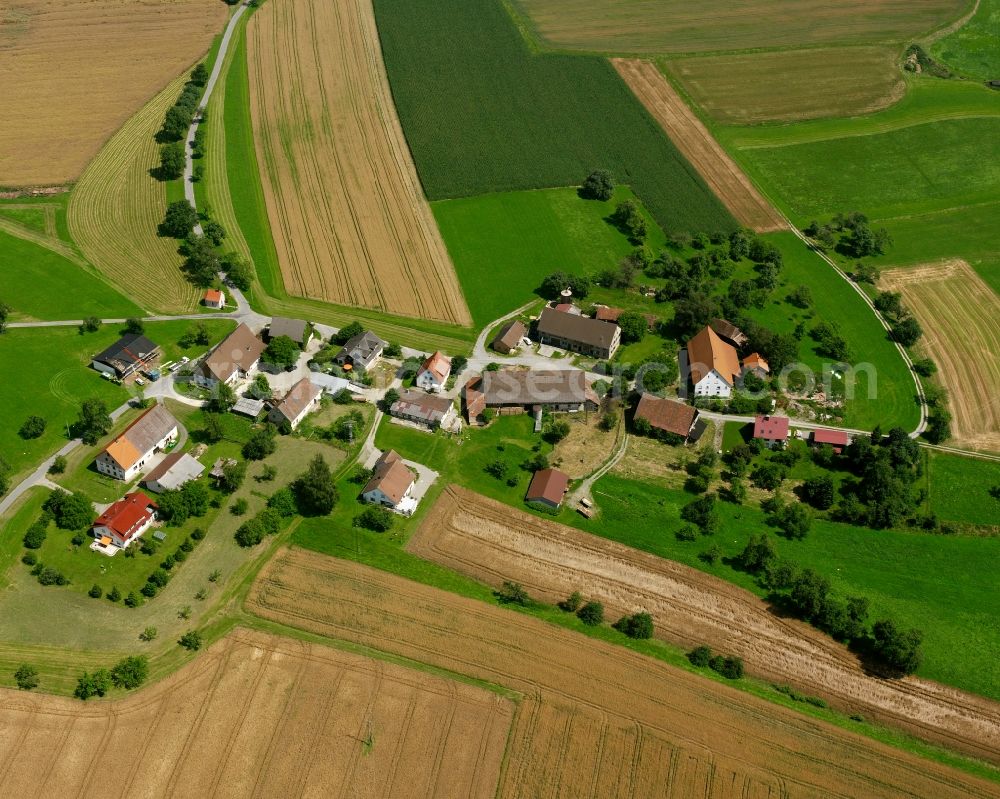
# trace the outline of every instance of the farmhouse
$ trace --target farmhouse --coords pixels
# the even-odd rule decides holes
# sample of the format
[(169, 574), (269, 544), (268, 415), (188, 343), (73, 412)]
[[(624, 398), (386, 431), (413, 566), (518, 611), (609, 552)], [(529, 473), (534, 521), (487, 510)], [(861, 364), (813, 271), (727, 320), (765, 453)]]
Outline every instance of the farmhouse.
[(815, 429), (811, 435), (811, 443), (814, 445), (830, 445), (835, 453), (839, 454), (850, 444), (850, 438), (848, 433), (840, 430), (826, 429)]
[(752, 438), (762, 440), (769, 448), (786, 442), (789, 432), (789, 417), (758, 415), (755, 419)]
[(205, 467), (188, 453), (171, 453), (164, 457), (159, 464), (146, 475), (142, 482), (146, 489), (155, 493), (177, 489), (186, 483), (199, 477), (204, 472)]
[(409, 515), (416, 506), (411, 494), (414, 484), (413, 474), (395, 450), (388, 450), (381, 455), (373, 467), (373, 475), (362, 491), (362, 498), (365, 502), (385, 506), (404, 514)]
[(509, 354), (518, 348), (522, 340), (527, 334), (527, 328), (523, 323), (518, 320), (513, 320), (504, 326), (493, 340), (490, 345), (493, 350), (502, 354)]
[(195, 371), (194, 379), (197, 384), (211, 389), (220, 383), (231, 385), (240, 380), (251, 376), (257, 369), (265, 344), (246, 324), (242, 323), (206, 357)]
[(578, 370), (534, 370), (507, 369), (484, 372), (480, 378), (471, 380), (465, 387), (464, 398), (467, 418), (471, 421), (481, 415), (488, 407), (504, 415), (532, 412), (538, 415), (543, 408), (556, 412), (576, 412), (582, 410), (596, 410), (599, 404), (598, 396), (588, 385), (585, 372)]
[(121, 499), (109, 506), (92, 524), (92, 533), (96, 541), (92, 548), (108, 551), (113, 547), (124, 549), (140, 537), (151, 525), (156, 518), (157, 504), (141, 491), (127, 494)]
[(311, 328), (307, 321), (282, 317), (273, 317), (267, 331), (267, 341), (285, 335), (304, 349), (307, 345), (312, 334)]
[(769, 363), (758, 353), (754, 352), (744, 358), (742, 362), (744, 375), (751, 373), (762, 379), (767, 379), (770, 373)]
[(683, 439), (687, 439), (691, 433), (698, 418), (698, 410), (684, 403), (673, 400), (658, 397), (648, 393), (643, 393), (635, 409), (634, 420), (644, 420), (653, 430), (677, 436)]
[(98, 371), (123, 379), (130, 376), (155, 360), (160, 354), (160, 348), (143, 335), (132, 333), (124, 336), (112, 345), (92, 359), (92, 367)]
[(370, 331), (364, 331), (349, 339), (335, 357), (335, 361), (339, 366), (350, 365), (355, 369), (367, 370), (378, 361), (387, 345), (386, 342)]
[(305, 417), (319, 402), (322, 392), (322, 388), (312, 383), (309, 377), (304, 377), (292, 386), (284, 397), (270, 409), (268, 416), (271, 422), (279, 426), (287, 424), (294, 430)]
[(524, 500), (530, 503), (540, 503), (557, 510), (562, 504), (569, 483), (569, 477), (564, 473), (556, 469), (550, 468), (535, 471)]
[(541, 343), (557, 347), (597, 358), (608, 359), (613, 356), (620, 343), (620, 331), (617, 325), (584, 316), (561, 312), (552, 308), (544, 308), (536, 325), (537, 337)]
[(409, 390), (404, 392), (397, 401), (392, 404), (389, 411), (391, 416), (423, 425), (431, 429), (442, 427), (449, 427), (456, 418), (453, 402), (450, 398), (433, 395), (418, 391)]
[(740, 329), (725, 319), (716, 318), (710, 322), (710, 326), (714, 332), (726, 341), (735, 347), (740, 348), (746, 345), (749, 339)]
[(439, 391), (443, 389), (451, 372), (451, 360), (437, 350), (423, 362), (416, 375), (415, 385), (428, 391)]
[(687, 347), (687, 356), (691, 379), (696, 397), (730, 397), (741, 374), (739, 359), (736, 349), (717, 335), (711, 327), (706, 327), (689, 341)]
[(178, 439), (178, 422), (163, 405), (156, 404), (139, 417), (98, 455), (95, 465), (98, 472), (119, 480), (130, 481), (149, 461), (156, 452), (161, 451)]
[(207, 289), (204, 294), (202, 301), (205, 307), (220, 309), (225, 306), (225, 294), (221, 290), (215, 289)]

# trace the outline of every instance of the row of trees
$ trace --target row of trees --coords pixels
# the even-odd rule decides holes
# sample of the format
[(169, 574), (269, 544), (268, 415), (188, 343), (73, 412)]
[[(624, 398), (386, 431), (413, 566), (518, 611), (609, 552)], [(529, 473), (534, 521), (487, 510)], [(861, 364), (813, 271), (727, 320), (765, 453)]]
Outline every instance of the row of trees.
[(173, 106), (167, 110), (162, 125), (155, 137), (160, 144), (160, 165), (153, 175), (158, 179), (166, 181), (182, 177), (185, 164), (184, 140), (193, 121), (208, 75), (205, 65), (201, 63), (196, 66)]
[(857, 211), (844, 214), (838, 214), (827, 224), (821, 224), (814, 220), (802, 231), (815, 241), (821, 249), (835, 249), (843, 254), (858, 258), (884, 254), (892, 245), (892, 240), (886, 228), (873, 229), (865, 215)]

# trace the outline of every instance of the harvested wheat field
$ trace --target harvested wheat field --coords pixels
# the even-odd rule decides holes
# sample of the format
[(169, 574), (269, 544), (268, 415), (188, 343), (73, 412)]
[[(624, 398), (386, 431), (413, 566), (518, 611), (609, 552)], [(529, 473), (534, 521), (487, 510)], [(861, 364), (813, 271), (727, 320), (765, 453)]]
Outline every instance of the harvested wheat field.
[(1000, 763), (1000, 705), (915, 677), (887, 681), (865, 675), (855, 657), (845, 648), (805, 624), (773, 615), (764, 601), (735, 586), (685, 566), (521, 512), (456, 486), (449, 486), (407, 546), (411, 552), (495, 586), (508, 579), (522, 583), (531, 595), (554, 603), (577, 589), (605, 603), (610, 618), (644, 609), (654, 616), (658, 637), (688, 646), (706, 643), (716, 649), (741, 655), (750, 672), (777, 683), (790, 683), (811, 694), (819, 694), (841, 708), (905, 728), (919, 735)]
[(742, 53), (672, 59), (665, 64), (695, 103), (720, 123), (738, 125), (777, 121), (785, 122), (827, 117), (855, 116), (881, 110), (901, 99), (906, 90), (896, 48), (876, 46), (851, 48), (791, 50)]
[(922, 345), (938, 366), (940, 379), (949, 392), (949, 407), (953, 415), (952, 433), (955, 443), (977, 449), (1000, 451), (1000, 298), (964, 260), (956, 259), (939, 263), (883, 271), (880, 282), (880, 288), (901, 292), (905, 306), (913, 313), (923, 329)]
[(626, 649), (592, 639), (503, 608), (459, 596), (364, 566), (301, 550), (280, 552), (256, 578), (246, 608), (264, 617), (335, 638), (346, 639), (520, 691), (523, 697), (518, 705), (497, 797), (690, 797), (917, 797), (1000, 796), (1000, 787), (888, 747)]
[(226, 5), (214, 0), (71, 0), (19, 0), (0, 8), (0, 73), (3, 77), (3, 113), (0, 117), (0, 186), (52, 185), (75, 180), (109, 136), (169, 81), (204, 54), (226, 19)]
[(294, 295), (466, 325), (472, 322), (453, 267), (424, 196), (392, 101), (370, 0), (280, 0), (266, 4), (249, 21), (248, 49), (253, 127), (265, 199), (286, 290)]
[(93, 703), (0, 690), (0, 793), (5, 796), (264, 797), (435, 797), (444, 796), (493, 797), (514, 709), (513, 703), (489, 691), (370, 658), (255, 632), (236, 630), (170, 678), (122, 700)]
[(66, 213), (70, 234), (88, 260), (114, 284), (143, 307), (166, 313), (191, 311), (196, 307), (200, 294), (182, 275), (176, 239), (157, 237), (157, 227), (164, 217), (167, 203), (165, 186), (149, 175), (149, 170), (159, 164), (159, 147), (154, 138), (166, 111), (176, 100), (187, 74), (177, 78), (127, 122), (111, 139), (87, 168), (72, 192)]
[(675, 145), (698, 172), (716, 195), (741, 224), (758, 232), (782, 230), (788, 226), (783, 219), (718, 143), (701, 121), (697, 118), (653, 63), (637, 59), (616, 59), (611, 63)]

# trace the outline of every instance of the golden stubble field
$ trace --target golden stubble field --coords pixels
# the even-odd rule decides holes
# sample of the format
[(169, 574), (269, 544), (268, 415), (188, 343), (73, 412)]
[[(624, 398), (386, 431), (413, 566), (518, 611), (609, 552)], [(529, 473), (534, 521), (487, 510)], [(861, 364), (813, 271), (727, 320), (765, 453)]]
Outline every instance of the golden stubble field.
[(423, 585), (365, 566), (298, 549), (279, 553), (259, 575), (246, 602), (246, 609), (263, 617), (334, 638), (344, 639), (513, 689), (521, 692), (497, 797), (774, 797), (947, 797), (1000, 796), (1000, 787), (883, 745), (623, 648), (595, 640), (512, 611)]
[(488, 799), (494, 796), (514, 707), (512, 701), (482, 689), (393, 664), (290, 639), (237, 629), (171, 677), (120, 701), (83, 701), (0, 690), (0, 794), (7, 797), (210, 797), (421, 797), (458, 796)]
[(889, 270), (882, 273), (879, 285), (881, 289), (902, 292), (904, 304), (920, 323), (924, 333), (921, 345), (938, 366), (938, 376), (949, 393), (949, 407), (953, 415), (952, 433), (955, 443), (976, 449), (1000, 451), (1000, 298), (964, 260), (953, 259), (943, 262)]
[(781, 216), (763, 196), (692, 111), (653, 63), (644, 60), (613, 58), (611, 63), (675, 145), (702, 177), (716, 195), (741, 224), (758, 232), (784, 230), (787, 226)]
[(882, 680), (865, 674), (854, 654), (806, 624), (772, 614), (765, 602), (742, 589), (689, 567), (519, 511), (457, 486), (448, 487), (408, 544), (409, 551), (496, 587), (507, 579), (523, 584), (531, 596), (553, 604), (577, 590), (604, 603), (609, 620), (644, 609), (654, 617), (657, 637), (688, 647), (705, 643), (717, 650), (742, 656), (749, 671), (775, 683), (790, 683), (806, 693), (823, 696), (847, 712), (858, 712), (942, 743), (959, 746), (976, 756), (1000, 762), (1000, 705), (923, 679)]
[(224, 3), (214, 0), (18, 0), (0, 7), (0, 91), (3, 112), (0, 116), (0, 186), (55, 185), (76, 179), (107, 138), (159, 90), (206, 52), (214, 35), (221, 30), (228, 10)]
[(248, 25), (248, 57), (254, 135), (266, 204), (286, 290), (294, 295), (466, 325), (472, 323), (458, 280), (423, 193), (391, 97), (370, 0), (278, 0), (264, 4)]

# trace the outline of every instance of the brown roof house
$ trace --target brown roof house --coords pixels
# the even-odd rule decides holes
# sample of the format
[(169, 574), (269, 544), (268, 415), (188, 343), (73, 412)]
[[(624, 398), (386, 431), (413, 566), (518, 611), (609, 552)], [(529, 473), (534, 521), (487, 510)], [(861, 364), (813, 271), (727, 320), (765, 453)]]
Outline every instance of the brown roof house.
[(454, 421), (456, 416), (452, 399), (415, 390), (407, 390), (402, 393), (397, 401), (393, 403), (389, 410), (391, 416), (413, 422), (434, 429), (442, 427), (449, 427)]
[(490, 345), (493, 350), (502, 354), (509, 354), (518, 348), (522, 339), (526, 336), (528, 331), (526, 326), (518, 320), (513, 320), (505, 325), (493, 340)]
[(811, 435), (811, 442), (815, 445), (822, 445), (826, 444), (830, 445), (835, 453), (840, 454), (850, 443), (850, 439), (849, 435), (846, 431), (820, 428), (813, 431)]
[(211, 389), (220, 383), (231, 385), (239, 380), (248, 378), (257, 370), (261, 355), (266, 347), (264, 343), (246, 324), (242, 323), (217, 346), (202, 362), (194, 373), (194, 380), (197, 384)]
[(372, 476), (362, 491), (362, 499), (366, 502), (384, 506), (409, 516), (416, 507), (416, 500), (411, 496), (415, 481), (413, 474), (395, 450), (388, 450), (381, 455), (374, 465)]
[(322, 394), (322, 388), (312, 383), (308, 377), (304, 377), (290, 388), (283, 398), (270, 409), (268, 416), (271, 422), (281, 427), (285, 424), (294, 430), (310, 411), (318, 405)]
[(553, 370), (502, 369), (495, 371), (485, 371), (481, 377), (469, 381), (465, 387), (465, 405), (467, 418), (471, 421), (481, 415), (486, 408), (491, 408), (502, 414), (533, 412), (542, 408), (555, 412), (574, 412), (582, 410), (596, 410), (600, 400), (587, 382), (585, 372), (573, 369)]
[(569, 484), (569, 476), (557, 469), (550, 468), (535, 471), (524, 500), (529, 503), (539, 503), (558, 510), (562, 503)]
[(137, 419), (116, 438), (98, 455), (95, 465), (98, 472), (119, 480), (128, 482), (147, 465), (154, 454), (163, 450), (178, 439), (178, 422), (163, 405), (156, 404)]
[(648, 393), (643, 393), (634, 411), (634, 424), (642, 422), (649, 426), (651, 434), (658, 438), (669, 439), (673, 436), (682, 441), (688, 438), (698, 418), (697, 409), (678, 401), (658, 397)]
[(735, 347), (725, 341), (710, 327), (705, 327), (688, 342), (687, 349), (688, 364), (695, 397), (730, 397), (741, 375), (740, 361)]
[(758, 353), (754, 352), (744, 358), (742, 362), (743, 366), (743, 374), (752, 373), (762, 379), (766, 380), (770, 373), (769, 363)]
[(769, 447), (773, 447), (778, 444), (783, 444), (787, 441), (789, 433), (789, 418), (782, 416), (759, 415), (755, 418), (753, 430), (753, 438), (761, 440)]
[(428, 391), (440, 391), (444, 388), (451, 373), (451, 359), (444, 355), (440, 351), (436, 351), (423, 362), (416, 375), (415, 385)]
[(618, 349), (620, 342), (620, 330), (617, 325), (596, 319), (561, 312), (551, 308), (544, 308), (536, 325), (536, 330), (539, 341), (544, 344), (603, 359), (610, 359)]

